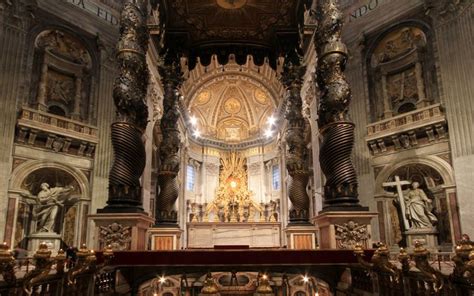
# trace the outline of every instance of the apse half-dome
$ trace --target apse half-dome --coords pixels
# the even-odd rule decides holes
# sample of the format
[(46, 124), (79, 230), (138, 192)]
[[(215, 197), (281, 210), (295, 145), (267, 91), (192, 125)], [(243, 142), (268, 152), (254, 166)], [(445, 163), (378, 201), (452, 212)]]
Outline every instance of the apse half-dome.
[[(184, 87), (186, 107), (189, 116), (192, 120), (193, 128), (198, 131), (199, 137), (216, 141), (230, 143), (235, 143), (257, 139), (264, 138), (268, 123), (268, 119), (276, 114), (280, 103), (276, 98), (280, 93), (280, 84), (276, 78), (276, 74), (269, 66), (265, 66), (260, 69), (252, 63), (247, 67), (231, 63), (227, 65), (204, 69), (206, 78), (189, 84)], [(263, 75), (258, 79), (252, 74), (265, 71), (269, 71), (268, 80), (262, 80)], [(193, 76), (193, 71), (200, 71), (201, 66), (191, 72), (190, 81)]]

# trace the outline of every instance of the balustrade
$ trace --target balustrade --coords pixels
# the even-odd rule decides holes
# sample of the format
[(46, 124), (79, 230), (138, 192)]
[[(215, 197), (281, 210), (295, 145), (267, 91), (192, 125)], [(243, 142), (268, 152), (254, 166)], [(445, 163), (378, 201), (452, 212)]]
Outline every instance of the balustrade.
[[(99, 261), (94, 251), (87, 249), (84, 244), (77, 252), (77, 260), (73, 260), (66, 258), (64, 251), (60, 250), (56, 256), (51, 256), (51, 251), (45, 243), (40, 244), (39, 249), (34, 253), (33, 257), (15, 259), (8, 245), (5, 243), (0, 246), (0, 273), (4, 279), (0, 283), (0, 295), (16, 295), (20, 296), (27, 295), (95, 295), (99, 292), (101, 293), (109, 291), (113, 288), (114, 280), (111, 276), (116, 272), (105, 269), (113, 257), (113, 251), (108, 247), (102, 252)], [(90, 285), (95, 281), (95, 285)]]

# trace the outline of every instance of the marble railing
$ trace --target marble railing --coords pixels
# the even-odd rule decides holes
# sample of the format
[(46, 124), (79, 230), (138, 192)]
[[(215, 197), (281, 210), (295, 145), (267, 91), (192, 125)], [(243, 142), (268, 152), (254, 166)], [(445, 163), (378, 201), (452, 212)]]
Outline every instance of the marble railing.
[(16, 142), (32, 146), (45, 148), (81, 156), (92, 157), (96, 146), (98, 142), (98, 131), (97, 127), (75, 120), (59, 116), (35, 109), (27, 107), (23, 107), (17, 122), (17, 135)]
[(440, 103), (421, 108), (370, 124), (367, 127), (367, 135), (365, 139), (373, 154), (377, 154), (396, 150), (412, 148), (422, 144), (447, 138), (446, 119)]

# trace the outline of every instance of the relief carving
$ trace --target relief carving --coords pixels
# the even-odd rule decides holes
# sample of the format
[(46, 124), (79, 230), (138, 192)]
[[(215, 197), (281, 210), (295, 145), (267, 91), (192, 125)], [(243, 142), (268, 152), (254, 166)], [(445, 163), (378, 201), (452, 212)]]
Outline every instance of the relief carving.
[(67, 105), (74, 100), (75, 90), (75, 84), (74, 77), (60, 73), (51, 69), (48, 73), (49, 78), (47, 84), (47, 95), (49, 100), (56, 101), (60, 102)]
[(367, 225), (361, 225), (351, 220), (341, 225), (335, 224), (336, 246), (339, 249), (353, 249), (358, 243), (368, 248), (368, 241), (370, 238), (370, 234)]
[(102, 246), (110, 246), (114, 250), (130, 250), (131, 234), (131, 226), (124, 226), (116, 222), (115, 222), (107, 226), (100, 226), (99, 242), (100, 242)]
[(377, 116), (374, 119), (388, 118), (394, 115), (408, 112), (427, 105), (429, 101), (433, 100), (432, 94), (432, 90), (425, 85), (425, 76), (429, 79), (431, 74), (427, 72), (429, 62), (425, 59), (427, 47), (427, 38), (424, 32), (420, 28), (414, 27), (403, 27), (387, 34), (379, 41), (372, 54), (370, 63), (371, 67), (369, 71), (371, 78), (371, 94), (373, 102), (373, 111), (372, 116)]
[(395, 59), (405, 54), (414, 49), (419, 48), (426, 46), (426, 38), (424, 34), (421, 30), (416, 28), (408, 27), (409, 28), (404, 28), (391, 34), (383, 39), (377, 48), (374, 53), (374, 59), (373, 63), (384, 63)]
[(75, 39), (68, 35), (58, 30), (49, 30), (51, 31), (46, 31), (40, 34), (36, 41), (36, 46), (43, 49), (48, 51), (53, 54), (64, 59), (71, 61), (75, 63), (90, 66), (91, 64), (91, 59), (89, 54), (82, 44)]
[(39, 84), (33, 88), (37, 89), (36, 98), (36, 103), (39, 110), (46, 111), (61, 116), (71, 116), (74, 120), (87, 119), (87, 114), (89, 103), (88, 95), (90, 90), (90, 83), (91, 77), (90, 72), (92, 64), (91, 56), (82, 42), (67, 34), (58, 30), (46, 30), (38, 35), (35, 42), (36, 50), (40, 65), (39, 78)]
[(444, 21), (454, 19), (455, 16), (463, 12), (468, 6), (472, 5), (472, 1), (468, 0), (425, 0), (425, 7), (427, 15), (431, 15), (435, 21)]

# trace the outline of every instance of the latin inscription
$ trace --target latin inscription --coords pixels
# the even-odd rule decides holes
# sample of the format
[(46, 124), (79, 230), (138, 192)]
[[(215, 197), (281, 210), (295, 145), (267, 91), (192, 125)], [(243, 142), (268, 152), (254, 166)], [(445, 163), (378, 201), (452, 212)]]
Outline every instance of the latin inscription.
[(367, 0), (363, 1), (360, 1), (363, 3), (358, 5), (355, 9), (350, 10), (348, 17), (348, 21), (350, 22), (361, 18), (367, 15), (376, 9), (382, 4), (389, 0)]
[(112, 12), (105, 9), (93, 3), (86, 0), (66, 0), (66, 2), (70, 3), (98, 17), (115, 26), (119, 26), (119, 19)]

